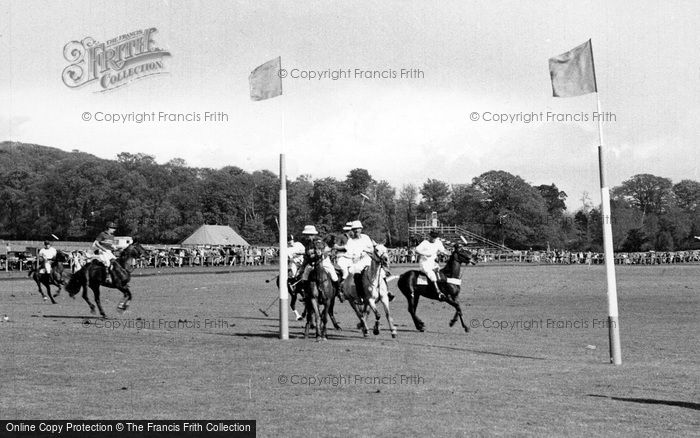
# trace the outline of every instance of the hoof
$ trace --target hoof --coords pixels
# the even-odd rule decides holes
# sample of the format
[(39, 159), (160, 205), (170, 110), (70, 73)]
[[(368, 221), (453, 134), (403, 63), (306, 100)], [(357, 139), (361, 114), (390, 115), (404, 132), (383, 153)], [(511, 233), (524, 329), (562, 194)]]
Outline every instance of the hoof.
[(106, 319), (107, 318), (105, 313), (101, 313), (101, 317), (104, 319)]
[(455, 325), (456, 321), (457, 320), (454, 320), (449, 322), (449, 327), (453, 327)]
[(336, 329), (334, 330), (341, 331), (342, 331), (342, 327), (338, 325), (337, 324), (334, 328)]
[(393, 330), (391, 334), (392, 338), (396, 338), (397, 337), (397, 333), (394, 331)]
[(469, 327), (464, 327), (466, 333), (469, 333), (470, 330)]
[(44, 301), (47, 301), (48, 299), (45, 295), (43, 298)]
[(92, 313), (90, 314), (95, 314), (96, 312), (95, 308), (93, 306), (90, 311)]
[(375, 327), (373, 330), (373, 334), (375, 335), (379, 335), (380, 333), (380, 332), (379, 328)]
[(424, 332), (425, 330), (426, 329), (422, 326), (420, 327), (419, 327), (416, 329), (420, 332)]

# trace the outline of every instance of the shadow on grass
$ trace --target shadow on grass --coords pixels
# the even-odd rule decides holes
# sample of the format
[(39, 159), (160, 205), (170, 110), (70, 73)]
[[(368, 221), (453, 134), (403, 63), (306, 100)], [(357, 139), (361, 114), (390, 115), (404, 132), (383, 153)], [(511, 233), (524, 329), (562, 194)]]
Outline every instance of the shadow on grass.
[[(64, 315), (63, 315), (41, 315), (41, 317), (45, 318), (68, 319), (111, 319), (109, 318), (103, 318), (100, 316), (93, 315), (87, 316)], [(39, 317), (39, 315), (31, 315), (31, 317)], [(116, 318), (110, 318), (113, 319), (118, 319)]]
[(271, 317), (262, 317), (240, 316), (232, 315), (234, 316), (229, 316), (226, 318), (233, 319), (254, 320), (267, 321), (274, 320), (277, 318)]
[[(251, 333), (253, 332), (243, 333), (240, 332), (236, 333), (221, 333), (217, 332), (209, 334), (227, 336), (231, 336), (249, 338), (261, 338), (266, 339), (279, 338), (279, 331), (264, 331), (266, 332)], [(345, 332), (334, 330), (330, 330), (328, 333), (328, 341), (339, 340), (348, 340), (359, 339), (355, 336), (342, 334)], [(305, 339), (303, 336), (302, 330), (297, 331), (290, 331), (289, 335), (290, 339)], [(306, 339), (315, 339), (315, 334), (313, 330), (310, 330), (309, 337)]]
[(700, 410), (700, 403), (688, 402), (682, 401), (664, 400), (641, 398), (635, 398), (617, 397), (594, 394), (586, 394), (590, 397), (594, 397), (612, 399), (612, 400), (630, 402), (644, 404), (652, 404), (672, 406), (695, 410)]
[(403, 344), (421, 347), (434, 348), (465, 352), (469, 352), (478, 354), (489, 355), (519, 359), (542, 360), (547, 360), (546, 358), (502, 353), (497, 352), (464, 348), (448, 346), (427, 344), (414, 343), (402, 342)]

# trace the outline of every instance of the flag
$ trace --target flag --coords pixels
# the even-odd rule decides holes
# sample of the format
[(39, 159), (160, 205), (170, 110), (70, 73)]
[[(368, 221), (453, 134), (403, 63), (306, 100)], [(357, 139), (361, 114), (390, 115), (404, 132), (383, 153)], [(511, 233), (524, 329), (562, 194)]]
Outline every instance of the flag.
[(554, 97), (569, 97), (578, 96), (594, 92), (597, 92), (597, 87), (594, 66), (591, 39), (586, 42), (565, 53), (549, 59), (549, 67)]
[(258, 101), (278, 96), (282, 94), (282, 82), (280, 73), (281, 69), (281, 56), (259, 66), (252, 71), (249, 77), (250, 91), (250, 96), (253, 101)]

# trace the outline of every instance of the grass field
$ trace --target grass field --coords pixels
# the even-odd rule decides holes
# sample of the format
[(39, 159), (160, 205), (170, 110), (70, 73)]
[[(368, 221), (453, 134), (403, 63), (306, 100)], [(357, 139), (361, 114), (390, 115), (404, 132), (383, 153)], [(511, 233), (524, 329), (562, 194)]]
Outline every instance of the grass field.
[(0, 417), (7, 419), (256, 419), (259, 436), (346, 436), (595, 435), (669, 436), (696, 435), (700, 429), (699, 358), (700, 266), (617, 267), (623, 366), (608, 365), (607, 310), (604, 267), (566, 266), (479, 266), (465, 269), (461, 299), (467, 323), (475, 327), (467, 335), (459, 326), (447, 327), (453, 312), (444, 304), (422, 299), (418, 310), (427, 327), (423, 334), (416, 331), (395, 283), (389, 288), (399, 296), (392, 302), (393, 317), (399, 328), (398, 339), (392, 340), (387, 330), (365, 339), (355, 327), (356, 319), (347, 303), (335, 307), (343, 332), (331, 331), (327, 343), (301, 339), (301, 323), (290, 321), (290, 341), (278, 341), (277, 305), (272, 306), (269, 319), (259, 312), (273, 301), (277, 290), (264, 282), (271, 272), (137, 277), (131, 281), (135, 299), (126, 314), (115, 310), (122, 293), (103, 291), (103, 305), (110, 320), (96, 320), (80, 297), (71, 299), (63, 292), (55, 305), (43, 303), (31, 281), (0, 281), (0, 315), (8, 314), (9, 322), (0, 322)]

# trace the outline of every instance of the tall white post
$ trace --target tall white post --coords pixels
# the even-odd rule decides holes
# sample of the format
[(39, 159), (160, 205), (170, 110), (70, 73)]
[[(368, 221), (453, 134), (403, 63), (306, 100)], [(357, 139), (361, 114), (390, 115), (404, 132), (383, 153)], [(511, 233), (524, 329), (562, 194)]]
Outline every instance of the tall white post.
[(609, 188), (607, 185), (604, 161), (604, 156), (602, 126), (602, 117), (600, 101), (598, 93), (596, 92), (598, 119), (599, 145), (598, 151), (601, 194), (601, 203), (605, 261), (607, 282), (608, 314), (610, 361), (616, 365), (621, 365), (621, 349), (619, 331), (619, 321), (614, 256)]
[(280, 153), (280, 185), (279, 208), (279, 243), (280, 247), (279, 256), (279, 303), (280, 307), (279, 316), (279, 323), (280, 339), (284, 340), (289, 339), (288, 316), (289, 303), (288, 282), (288, 268), (287, 264), (288, 260), (287, 251), (287, 203), (285, 155)]

